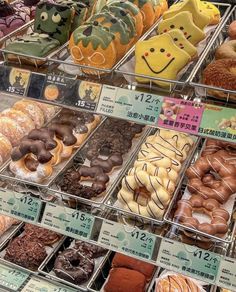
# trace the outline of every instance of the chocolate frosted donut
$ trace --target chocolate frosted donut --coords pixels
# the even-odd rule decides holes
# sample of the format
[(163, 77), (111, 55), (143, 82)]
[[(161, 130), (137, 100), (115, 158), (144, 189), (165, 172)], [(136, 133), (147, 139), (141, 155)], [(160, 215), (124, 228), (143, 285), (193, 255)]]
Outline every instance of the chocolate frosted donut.
[(107, 250), (99, 246), (92, 244), (84, 242), (85, 241), (76, 240), (75, 243), (75, 249), (82, 253), (91, 257), (92, 258), (97, 258), (102, 256), (106, 254), (107, 252)]
[(36, 239), (25, 235), (26, 236), (18, 237), (14, 238), (10, 243), (6, 249), (6, 255), (5, 253), (4, 259), (9, 261), (26, 268), (33, 270), (37, 270), (39, 266), (43, 261), (46, 258), (47, 254), (44, 245)]
[[(95, 197), (99, 195), (104, 191), (106, 190), (106, 184), (109, 180), (109, 179), (108, 175), (104, 173), (102, 168), (98, 167), (93, 167), (81, 166), (77, 171), (70, 169), (66, 172), (61, 182), (60, 183), (61, 190), (65, 192), (85, 198), (89, 199), (93, 197)], [(84, 185), (81, 184), (81, 178), (87, 178), (87, 177), (91, 178), (93, 180), (92, 187)]]
[(89, 257), (85, 254), (81, 253), (77, 250), (75, 249), (69, 248), (65, 250), (56, 258), (54, 265), (54, 270), (57, 276), (63, 279), (73, 283), (76, 284), (81, 284), (87, 281), (91, 276), (93, 272), (94, 268), (94, 260)]
[(26, 233), (29, 237), (41, 242), (42, 244), (50, 246), (51, 245), (59, 240), (62, 236), (62, 235), (47, 229), (30, 224), (25, 224), (24, 229)]

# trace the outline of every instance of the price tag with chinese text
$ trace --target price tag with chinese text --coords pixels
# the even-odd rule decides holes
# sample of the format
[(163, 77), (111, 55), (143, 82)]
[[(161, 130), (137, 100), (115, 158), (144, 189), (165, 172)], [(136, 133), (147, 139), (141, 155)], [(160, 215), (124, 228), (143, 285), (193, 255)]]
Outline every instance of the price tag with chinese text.
[(15, 191), (0, 189), (0, 213), (17, 218), (18, 219), (25, 221), (33, 222), (37, 222), (38, 218), (40, 214), (41, 208), (42, 203), (40, 199), (33, 197), (29, 195), (15, 192)]
[(65, 235), (70, 236), (74, 238), (90, 238), (90, 237), (94, 222), (94, 218), (92, 215), (76, 210), (67, 207), (61, 206), (51, 203), (47, 203), (44, 212), (41, 224), (45, 226), (45, 228), (53, 229), (54, 230)]
[(142, 259), (151, 260), (153, 259), (153, 252), (156, 241), (156, 236), (147, 232), (140, 230), (136, 228), (127, 226), (111, 221), (107, 220), (103, 220), (102, 226), (99, 235), (98, 242), (109, 249), (115, 250), (117, 251), (121, 251), (129, 255), (138, 257)]
[(216, 283), (218, 286), (223, 287), (230, 290), (235, 291), (236, 289), (236, 260), (232, 258), (223, 258), (221, 261), (221, 262)]
[(192, 246), (171, 240), (169, 239), (163, 238), (160, 247), (157, 261), (157, 265), (167, 269), (175, 271), (201, 280), (210, 283), (215, 283), (218, 272), (219, 267), (221, 258), (218, 254)]

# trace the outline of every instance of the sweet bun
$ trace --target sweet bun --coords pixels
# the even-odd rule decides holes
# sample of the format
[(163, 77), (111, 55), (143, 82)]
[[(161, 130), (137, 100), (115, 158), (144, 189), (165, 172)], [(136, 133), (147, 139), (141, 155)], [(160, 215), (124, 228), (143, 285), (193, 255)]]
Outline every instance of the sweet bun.
[(28, 132), (29, 132), (35, 128), (35, 125), (33, 121), (28, 115), (21, 111), (13, 109), (9, 108), (11, 109), (7, 109), (0, 113), (0, 117), (6, 117), (11, 119), (17, 122), (17, 124), (21, 127), (24, 132), (24, 135), (28, 134)]
[(4, 135), (10, 142), (12, 146), (16, 146), (20, 142), (21, 138), (25, 135), (25, 132), (19, 124), (14, 120), (7, 117), (0, 117), (0, 133)]
[(144, 275), (136, 271), (124, 268), (115, 268), (110, 271), (108, 281), (105, 285), (104, 288), (104, 292), (118, 292), (116, 291), (123, 292), (144, 292), (145, 290), (146, 280)]
[(7, 137), (1, 134), (0, 135), (0, 165), (6, 161), (10, 156), (12, 150), (12, 146), (10, 142)]
[(222, 45), (218, 47), (215, 54), (215, 58), (218, 59), (236, 59), (236, 40), (232, 40), (227, 42), (222, 44)]
[(147, 281), (149, 281), (151, 278), (155, 269), (155, 266), (151, 264), (145, 262), (128, 256), (118, 253), (116, 253), (113, 259), (112, 263), (112, 267), (115, 268), (126, 268), (128, 269), (135, 270), (141, 273), (145, 276)]
[(13, 105), (13, 109), (18, 110), (24, 113), (30, 117), (33, 121), (34, 122), (36, 127), (41, 127), (44, 123), (45, 122), (44, 118), (44, 114), (43, 112), (38, 105), (34, 102), (29, 100), (24, 100), (24, 99), (22, 100), (17, 102)]
[(58, 107), (51, 105), (50, 105), (43, 103), (36, 102), (36, 105), (43, 111), (44, 117), (45, 122), (47, 122), (51, 120), (55, 114), (56, 114), (57, 110)]

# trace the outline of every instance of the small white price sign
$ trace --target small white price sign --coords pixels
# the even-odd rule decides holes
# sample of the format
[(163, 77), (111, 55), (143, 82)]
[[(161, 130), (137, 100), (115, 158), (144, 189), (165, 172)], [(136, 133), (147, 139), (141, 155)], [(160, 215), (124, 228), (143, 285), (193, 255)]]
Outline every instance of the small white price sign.
[(138, 257), (142, 259), (146, 259), (152, 260), (153, 252), (156, 240), (156, 236), (147, 232), (138, 229), (134, 227), (127, 226), (108, 220), (104, 220), (99, 235), (98, 242), (104, 246), (110, 249), (123, 252), (132, 256), (132, 255)]
[(217, 285), (224, 288), (229, 289), (233, 291), (236, 291), (236, 260), (232, 258), (225, 258), (221, 260), (221, 262), (218, 274), (217, 281)]
[(21, 291), (22, 292), (37, 292), (41, 291), (46, 292), (76, 292), (76, 290), (72, 288), (70, 288), (59, 283), (56, 283), (50, 282), (44, 279), (33, 276), (26, 285)]
[(48, 228), (52, 229), (63, 234), (76, 238), (90, 238), (91, 233), (95, 219), (92, 215), (76, 210), (67, 207), (61, 206), (51, 203), (47, 203), (44, 212), (41, 224)]
[(10, 216), (15, 217), (21, 220), (26, 221), (33, 222), (37, 222), (41, 209), (41, 207), (42, 203), (40, 199), (33, 197), (29, 195), (15, 192), (15, 191), (0, 189), (0, 213)]

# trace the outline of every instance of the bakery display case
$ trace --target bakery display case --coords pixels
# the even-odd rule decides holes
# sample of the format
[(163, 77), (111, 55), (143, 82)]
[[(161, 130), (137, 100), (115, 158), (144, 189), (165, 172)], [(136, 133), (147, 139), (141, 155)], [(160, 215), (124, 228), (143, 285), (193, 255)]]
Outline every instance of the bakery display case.
[[(235, 112), (235, 38), (236, 5), (229, 1), (214, 1), (188, 0), (179, 1), (153, 0), (91, 0), (81, 1), (59, 0), (42, 2), (18, 0), (0, 3), (0, 256), (0, 291), (34, 292), (39, 291), (60, 292), (90, 291), (115, 292), (205, 291), (209, 292), (236, 291), (236, 223)], [(224, 71), (215, 67), (215, 63), (224, 64)], [(6, 28), (9, 19), (14, 21)]]

